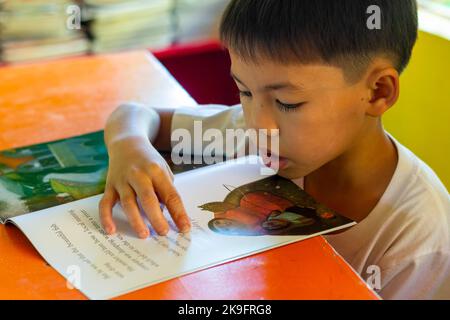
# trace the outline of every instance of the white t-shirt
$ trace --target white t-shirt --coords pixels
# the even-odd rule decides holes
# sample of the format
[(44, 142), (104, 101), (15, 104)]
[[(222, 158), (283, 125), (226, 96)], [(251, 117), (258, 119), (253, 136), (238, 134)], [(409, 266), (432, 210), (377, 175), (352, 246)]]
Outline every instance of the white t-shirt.
[[(398, 150), (398, 161), (396, 169), (387, 188), (378, 203), (366, 218), (351, 228), (339, 234), (323, 236), (339, 254), (367, 281), (374, 287), (383, 299), (450, 299), (450, 198), (448, 192), (433, 170), (393, 137), (389, 135)], [(207, 105), (196, 108), (182, 108), (175, 111), (172, 122), (172, 130), (183, 128), (193, 133), (193, 120), (201, 120), (203, 132), (209, 128), (216, 128), (225, 133), (225, 129), (246, 128), (241, 105), (229, 107), (221, 105)], [(303, 189), (303, 178), (292, 180)], [(238, 148), (245, 147), (239, 144)]]

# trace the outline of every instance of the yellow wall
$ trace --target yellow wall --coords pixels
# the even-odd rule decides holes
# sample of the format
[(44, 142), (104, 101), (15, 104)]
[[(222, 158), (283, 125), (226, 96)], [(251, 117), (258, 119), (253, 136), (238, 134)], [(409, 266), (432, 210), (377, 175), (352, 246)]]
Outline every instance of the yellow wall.
[(424, 32), (420, 32), (418, 40), (414, 49), (410, 63), (400, 78), (400, 97), (398, 102), (385, 114), (383, 122), (386, 129), (390, 133), (428, 164), (437, 174), (450, 191), (450, 41)]

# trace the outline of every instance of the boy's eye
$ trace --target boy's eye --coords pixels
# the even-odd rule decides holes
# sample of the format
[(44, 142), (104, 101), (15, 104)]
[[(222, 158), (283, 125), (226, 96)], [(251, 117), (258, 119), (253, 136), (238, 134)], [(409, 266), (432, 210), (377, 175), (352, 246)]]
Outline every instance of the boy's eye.
[(250, 97), (252, 96), (251, 92), (247, 91), (239, 91), (239, 95), (242, 97)]
[(306, 103), (304, 102), (303, 102), (295, 104), (287, 104), (283, 103), (277, 99), (276, 101), (277, 105), (280, 110), (285, 112), (294, 111), (298, 108), (304, 104)]

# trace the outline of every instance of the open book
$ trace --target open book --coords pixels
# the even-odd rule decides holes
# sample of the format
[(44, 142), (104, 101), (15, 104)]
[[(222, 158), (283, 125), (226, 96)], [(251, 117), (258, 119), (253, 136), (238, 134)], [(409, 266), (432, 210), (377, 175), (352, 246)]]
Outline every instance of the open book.
[[(164, 212), (170, 223), (171, 229), (167, 236), (159, 236), (152, 230), (149, 239), (137, 239), (118, 203), (113, 210), (118, 232), (110, 237), (101, 227), (97, 209), (101, 194), (87, 197), (26, 214), (11, 215), (6, 221), (15, 224), (28, 238), (47, 262), (90, 299), (108, 299), (179, 276), (303, 239), (349, 227), (355, 223), (318, 203), (294, 183), (275, 174), (261, 177), (261, 163), (255, 155), (174, 174), (174, 183), (181, 196), (192, 223), (192, 231), (187, 234), (179, 234), (165, 208)], [(93, 185), (102, 185), (102, 165), (98, 163), (96, 169), (81, 172), (92, 176), (78, 175), (71, 173), (66, 177), (47, 173), (34, 182), (51, 185), (47, 193), (52, 199), (52, 192), (64, 199), (74, 199), (74, 195), (85, 196), (87, 191), (96, 192), (102, 189)], [(75, 141), (87, 138), (83, 136), (65, 140), (65, 145), (78, 145)], [(4, 176), (0, 186), (9, 193), (13, 193), (11, 185), (6, 185)], [(84, 184), (90, 187), (76, 192), (69, 187), (79, 187)], [(3, 152), (3, 172), (7, 172), (6, 157)], [(105, 158), (95, 158), (104, 164)], [(93, 149), (102, 150), (101, 144)], [(94, 133), (90, 138), (102, 133)]]

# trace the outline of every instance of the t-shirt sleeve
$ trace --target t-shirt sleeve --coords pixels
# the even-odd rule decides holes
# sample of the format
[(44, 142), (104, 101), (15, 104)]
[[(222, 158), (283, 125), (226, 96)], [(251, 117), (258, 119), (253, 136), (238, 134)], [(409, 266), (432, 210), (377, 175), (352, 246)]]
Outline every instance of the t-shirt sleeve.
[[(245, 120), (243, 114), (242, 106), (239, 104), (231, 106), (212, 104), (209, 105), (202, 105), (194, 108), (190, 107), (175, 109), (172, 119), (171, 128), (172, 139), (171, 144), (172, 149), (180, 142), (179, 135), (183, 136), (187, 134), (191, 137), (192, 141), (190, 150), (183, 149), (183, 152), (190, 153), (196, 155), (200, 154), (213, 139), (202, 139), (204, 133), (209, 129), (216, 129), (216, 133), (221, 133), (225, 145), (226, 138), (226, 129), (241, 129), (245, 130)], [(236, 141), (232, 149), (235, 154), (245, 149), (248, 143), (247, 139), (242, 141)], [(194, 140), (201, 141), (201, 150), (195, 147)], [(226, 150), (224, 144), (222, 151)]]
[(381, 279), (382, 287), (379, 293), (383, 299), (406, 299), (410, 300), (425, 299), (427, 300), (432, 299), (448, 298), (450, 293), (450, 253), (440, 251), (433, 253), (423, 255), (407, 262), (402, 263), (383, 270), (381, 274)]

